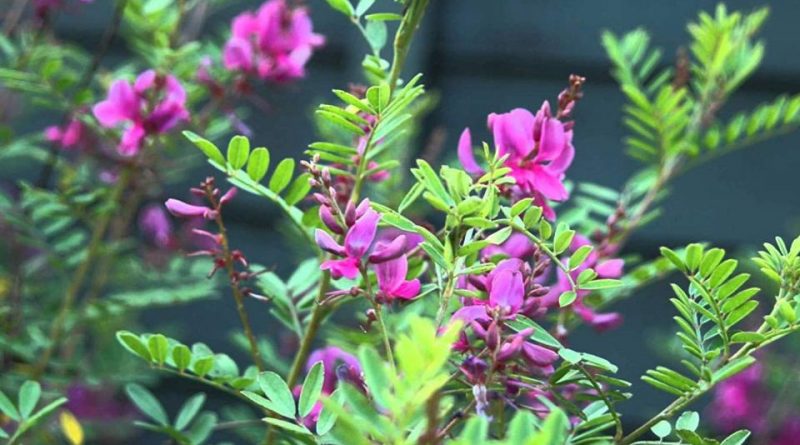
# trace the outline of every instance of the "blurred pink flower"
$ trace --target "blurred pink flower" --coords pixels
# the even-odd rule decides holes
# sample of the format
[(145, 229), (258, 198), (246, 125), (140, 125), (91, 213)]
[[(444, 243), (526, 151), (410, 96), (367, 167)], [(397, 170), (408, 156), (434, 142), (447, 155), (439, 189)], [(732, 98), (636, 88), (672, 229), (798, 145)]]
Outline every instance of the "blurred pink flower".
[(49, 141), (57, 145), (63, 149), (71, 149), (76, 147), (83, 138), (86, 131), (83, 124), (78, 119), (72, 118), (64, 126), (51, 126), (46, 128), (44, 132), (45, 138)]
[(149, 135), (165, 133), (181, 122), (189, 119), (189, 111), (185, 108), (186, 93), (177, 79), (173, 75), (160, 76), (152, 69), (139, 74), (132, 86), (127, 80), (115, 80), (110, 87), (107, 99), (94, 106), (93, 113), (103, 127), (115, 128), (121, 124), (124, 129), (118, 151), (122, 156), (132, 156), (138, 153), (145, 137)]
[(147, 206), (141, 211), (138, 222), (140, 229), (147, 239), (160, 248), (165, 248), (169, 246), (173, 239), (171, 222), (162, 207), (157, 204), (152, 204)]
[(305, 75), (305, 65), (312, 55), (313, 49), (322, 45), (325, 39), (322, 35), (314, 33), (312, 23), (306, 8), (301, 7), (295, 8), (288, 6), (285, 0), (268, 0), (255, 12), (246, 11), (235, 17), (232, 23), (232, 34), (223, 51), (223, 64), (229, 70), (251, 73), (262, 79), (283, 82), (301, 78)]

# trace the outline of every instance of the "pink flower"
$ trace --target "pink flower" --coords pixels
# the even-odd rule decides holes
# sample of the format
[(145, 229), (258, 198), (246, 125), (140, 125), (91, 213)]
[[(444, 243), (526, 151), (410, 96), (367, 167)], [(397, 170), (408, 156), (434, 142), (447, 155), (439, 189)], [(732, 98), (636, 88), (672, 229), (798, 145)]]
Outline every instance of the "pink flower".
[(322, 263), (321, 268), (325, 270), (330, 270), (332, 276), (337, 279), (343, 277), (353, 279), (358, 276), (362, 258), (366, 254), (374, 239), (377, 229), (377, 225), (381, 215), (370, 208), (366, 208), (363, 212), (349, 229), (345, 237), (344, 246), (340, 245), (324, 231), (317, 229), (315, 238), (318, 244), (322, 249), (345, 258), (333, 260), (328, 260)]
[(139, 226), (143, 234), (158, 247), (163, 248), (168, 247), (172, 240), (172, 226), (169, 219), (161, 206), (156, 204), (151, 204), (143, 209), (139, 217)]
[(93, 113), (103, 127), (114, 128), (121, 125), (124, 129), (118, 150), (122, 156), (134, 156), (140, 149), (144, 138), (149, 135), (166, 133), (180, 122), (189, 119), (189, 113), (185, 107), (186, 97), (185, 91), (176, 78), (171, 75), (161, 77), (151, 69), (140, 74), (132, 86), (127, 80), (115, 80), (110, 87), (107, 99), (94, 106)]
[(714, 397), (711, 403), (709, 412), (714, 423), (726, 433), (741, 428), (745, 428), (757, 431), (763, 430), (769, 422), (765, 415), (769, 406), (769, 396), (763, 383), (763, 370), (761, 365), (757, 364), (718, 384), (714, 392)]
[[(563, 183), (566, 171), (571, 164), (574, 156), (571, 125), (563, 123), (551, 115), (549, 104), (546, 101), (535, 115), (526, 109), (518, 108), (503, 114), (489, 114), (488, 125), (493, 134), (495, 148), (499, 156), (509, 155), (504, 165), (511, 169), (510, 175), (515, 179), (516, 184), (511, 191), (518, 197), (533, 197), (537, 205), (543, 206), (547, 217), (553, 219), (554, 213), (546, 201), (565, 201), (568, 197), (568, 193)], [(467, 172), (474, 175), (482, 174), (483, 170), (476, 161), (473, 154), (470, 130), (466, 128), (459, 139), (458, 153), (460, 161)]]
[(250, 73), (262, 79), (283, 82), (303, 77), (305, 73), (305, 65), (311, 56), (314, 48), (321, 46), (324, 42), (324, 37), (313, 32), (313, 27), (306, 8), (290, 8), (284, 0), (269, 0), (262, 5), (257, 12), (245, 12), (237, 16), (232, 23), (232, 35), (226, 44), (223, 53), (223, 64), (229, 70)]
[(405, 255), (400, 255), (399, 257), (383, 262), (376, 264), (375, 269), (380, 292), (379, 297), (386, 300), (390, 301), (396, 298), (407, 300), (412, 299), (418, 295), (420, 290), (420, 282), (418, 279), (406, 280), (406, 276), (408, 271), (408, 261)]
[(451, 319), (459, 319), (467, 323), (477, 320), (486, 321), (490, 319), (488, 309), (499, 310), (505, 316), (512, 317), (518, 313), (522, 306), (525, 295), (525, 288), (523, 278), (520, 272), (521, 261), (517, 259), (508, 259), (500, 262), (486, 277), (485, 286), (488, 293), (488, 300), (471, 300), (454, 314)]
[(44, 133), (47, 140), (58, 145), (61, 149), (70, 149), (74, 148), (82, 141), (85, 131), (83, 124), (78, 120), (72, 117), (63, 127), (55, 126), (51, 126), (46, 128)]

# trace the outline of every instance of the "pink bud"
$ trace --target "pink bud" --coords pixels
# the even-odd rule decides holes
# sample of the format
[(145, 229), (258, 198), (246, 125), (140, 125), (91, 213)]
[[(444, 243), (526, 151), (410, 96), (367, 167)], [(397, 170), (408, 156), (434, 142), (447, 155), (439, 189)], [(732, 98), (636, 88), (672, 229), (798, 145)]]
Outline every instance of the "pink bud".
[(322, 205), (319, 210), (319, 214), (320, 218), (325, 225), (333, 232), (340, 235), (344, 234), (344, 228), (342, 228), (337, 220), (333, 214), (331, 207), (326, 205)]
[(238, 191), (237, 187), (232, 187), (221, 197), (219, 202), (221, 206), (222, 205), (231, 200), (235, 197)]
[(169, 199), (164, 203), (169, 212), (175, 216), (180, 217), (192, 217), (201, 216), (207, 219), (213, 219), (217, 217), (217, 212), (207, 207), (192, 205), (176, 199)]

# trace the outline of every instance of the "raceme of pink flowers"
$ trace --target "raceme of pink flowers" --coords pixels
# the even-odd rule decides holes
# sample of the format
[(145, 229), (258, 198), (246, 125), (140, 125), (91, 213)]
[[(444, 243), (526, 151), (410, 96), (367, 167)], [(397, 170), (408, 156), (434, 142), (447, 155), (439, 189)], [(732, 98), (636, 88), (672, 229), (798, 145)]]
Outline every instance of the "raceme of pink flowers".
[(133, 156), (139, 152), (147, 136), (166, 133), (182, 121), (189, 120), (189, 113), (186, 107), (186, 93), (177, 79), (171, 75), (161, 75), (152, 70), (147, 70), (139, 75), (133, 84), (123, 79), (114, 81), (109, 89), (107, 99), (95, 105), (92, 111), (102, 127), (110, 128), (122, 127), (123, 131), (117, 151), (124, 156)]
[[(489, 114), (487, 122), (489, 128), (492, 132), (496, 151), (499, 156), (508, 155), (505, 166), (511, 169), (510, 175), (515, 179), (516, 183), (511, 192), (516, 198), (533, 197), (535, 204), (544, 207), (545, 216), (551, 219), (556, 215), (548, 205), (548, 201), (565, 201), (569, 195), (563, 183), (566, 171), (572, 163), (575, 151), (572, 142), (572, 123), (564, 123), (552, 116), (548, 101), (544, 103), (535, 115), (526, 109), (518, 108), (502, 114)], [(484, 171), (474, 157), (470, 129), (465, 129), (460, 138), (458, 146), (458, 156), (465, 170), (472, 175), (481, 175)]]
[(293, 8), (288, 5), (285, 0), (268, 0), (255, 12), (245, 12), (237, 16), (232, 23), (232, 34), (223, 51), (223, 64), (228, 70), (249, 73), (263, 79), (279, 82), (290, 81), (305, 76), (305, 64), (310, 58), (314, 49), (322, 45), (325, 40), (322, 35), (314, 33), (312, 23), (306, 8), (301, 7)]

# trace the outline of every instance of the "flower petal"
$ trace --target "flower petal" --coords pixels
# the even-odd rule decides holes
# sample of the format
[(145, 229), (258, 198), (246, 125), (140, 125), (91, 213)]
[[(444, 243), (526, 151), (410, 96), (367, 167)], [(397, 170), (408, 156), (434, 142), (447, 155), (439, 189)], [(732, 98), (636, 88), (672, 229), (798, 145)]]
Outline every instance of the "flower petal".
[(315, 239), (320, 248), (326, 251), (340, 256), (344, 256), (346, 255), (344, 247), (340, 245), (326, 232), (318, 228), (315, 233)]
[(463, 131), (459, 139), (458, 148), (458, 157), (465, 171), (472, 175), (478, 175), (483, 174), (483, 170), (477, 163), (475, 159), (472, 146), (472, 142), (470, 130), (466, 127)]
[(355, 223), (348, 232), (345, 238), (345, 248), (349, 256), (359, 258), (366, 253), (373, 241), (376, 233), (378, 222), (380, 218), (380, 214), (369, 208), (362, 216), (357, 219)]

